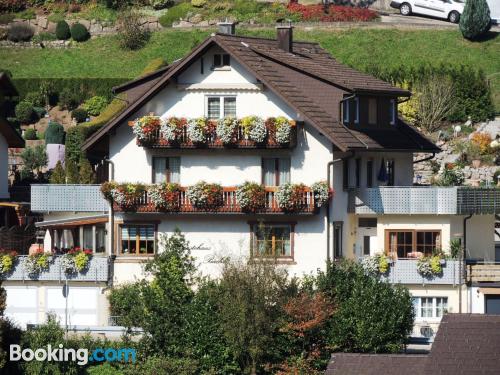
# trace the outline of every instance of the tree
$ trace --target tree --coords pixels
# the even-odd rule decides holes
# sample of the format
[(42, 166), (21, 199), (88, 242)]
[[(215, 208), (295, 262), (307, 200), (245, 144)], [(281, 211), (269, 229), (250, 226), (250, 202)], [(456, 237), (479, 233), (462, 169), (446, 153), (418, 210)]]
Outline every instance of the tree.
[(490, 10), (486, 0), (467, 0), (465, 4), (463, 12), (460, 18), (459, 28), (464, 38), (471, 40), (476, 40), (478, 39), (490, 30), (491, 25)]
[(65, 167), (66, 183), (69, 184), (78, 184), (79, 182), (79, 175), (78, 166), (76, 162), (72, 160), (66, 158), (65, 163)]
[(52, 171), (50, 178), (50, 183), (53, 184), (65, 184), (66, 180), (66, 176), (64, 168), (62, 165), (61, 161), (57, 161), (55, 168)]
[(397, 352), (405, 344), (413, 326), (414, 316), (411, 295), (407, 289), (398, 285), (394, 286), (382, 281), (375, 277), (366, 275), (361, 265), (350, 261), (328, 264), (326, 272), (320, 272), (317, 279), (318, 290), (330, 299), (334, 304), (336, 309), (330, 320), (330, 324), (326, 335), (328, 344), (332, 351), (362, 352), (366, 353)]
[(134, 10), (126, 10), (120, 14), (118, 21), (118, 31), (120, 47), (124, 49), (137, 50), (143, 47), (148, 41), (150, 37), (150, 31), (142, 25), (140, 13)]
[(92, 167), (87, 159), (83, 159), (80, 163), (79, 174), (79, 183), (82, 184), (94, 184), (96, 180), (94, 171), (93, 171)]
[(83, 157), (84, 157), (84, 153), (82, 149), (82, 146), (85, 139), (84, 135), (84, 131), (81, 126), (76, 126), (68, 129), (66, 136), (65, 145), (65, 156), (66, 160), (70, 160), (78, 164)]
[(46, 167), (48, 162), (48, 157), (44, 145), (38, 145), (34, 147), (28, 147), (23, 150), (21, 154), (21, 158), (22, 158), (25, 170), (31, 173), (34, 172), (36, 173), (37, 177), (40, 177), (42, 168)]
[(48, 144), (64, 144), (65, 131), (64, 130), (63, 126), (58, 123), (50, 120), (47, 128), (45, 132), (45, 143)]

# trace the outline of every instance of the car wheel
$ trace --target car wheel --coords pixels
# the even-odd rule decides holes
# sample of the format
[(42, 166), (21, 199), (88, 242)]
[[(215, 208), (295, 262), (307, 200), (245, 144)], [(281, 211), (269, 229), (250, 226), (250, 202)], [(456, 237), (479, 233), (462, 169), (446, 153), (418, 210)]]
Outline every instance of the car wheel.
[(451, 11), (448, 17), (449, 22), (454, 23), (458, 23), (460, 18), (460, 14), (456, 11)]
[(411, 14), (411, 5), (407, 3), (402, 3), (400, 7), (400, 14), (404, 16), (407, 16)]

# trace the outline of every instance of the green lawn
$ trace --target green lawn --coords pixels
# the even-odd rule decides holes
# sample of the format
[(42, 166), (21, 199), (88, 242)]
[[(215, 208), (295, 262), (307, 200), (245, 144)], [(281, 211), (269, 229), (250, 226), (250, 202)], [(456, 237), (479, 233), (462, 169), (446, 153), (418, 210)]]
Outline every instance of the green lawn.
[[(482, 69), (488, 75), (500, 72), (500, 36), (481, 43), (474, 43), (464, 40), (458, 31), (444, 30), (407, 30), (354, 28), (343, 30), (318, 30), (308, 31), (295, 29), (295, 39), (317, 41), (328, 50), (340, 61), (357, 68), (365, 70), (374, 66), (395, 67), (400, 65), (417, 66), (424, 64), (434, 64), (467, 65)], [(163, 57), (170, 62), (182, 56), (207, 36), (211, 32), (194, 30), (185, 31), (173, 30), (165, 30), (154, 34), (146, 47), (138, 51), (124, 51), (119, 49), (116, 37), (105, 37), (97, 38), (67, 50), (49, 49), (0, 49), (0, 69), (9, 69), (16, 78), (29, 78), (33, 77), (50, 78), (84, 77), (95, 78), (132, 78), (137, 76), (152, 58)], [(496, 106), (500, 111), (500, 74), (496, 74), (492, 80)], [(270, 30), (239, 30), (243, 34), (274, 36), (274, 29)]]

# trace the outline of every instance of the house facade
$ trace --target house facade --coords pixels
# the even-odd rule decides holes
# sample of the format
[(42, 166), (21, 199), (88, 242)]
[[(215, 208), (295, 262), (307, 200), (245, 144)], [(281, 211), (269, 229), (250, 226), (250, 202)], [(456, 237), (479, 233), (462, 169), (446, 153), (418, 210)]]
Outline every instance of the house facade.
[[(138, 185), (177, 184), (174, 209), (157, 207), (153, 190), (146, 188), (124, 207), (119, 188), (114, 189), (111, 202), (104, 198), (98, 185), (48, 185), (32, 187), (32, 211), (44, 212), (44, 221), (38, 225), (47, 229), (44, 244), (47, 249), (80, 246), (94, 250), (94, 258), (107, 259), (108, 283), (116, 285), (142, 278), (144, 262), (160, 250), (160, 236), (181, 229), (191, 244), (201, 274), (217, 278), (225, 258), (275, 260), (294, 275), (301, 276), (326, 268), (326, 261), (343, 258), (358, 259), (379, 253), (390, 255), (395, 260), (384, 277), (390, 282), (407, 284), (415, 298), (416, 308), (424, 312), (416, 317), (426, 326), (438, 323), (443, 311), (467, 309), (467, 296), (461, 261), (447, 260), (440, 277), (424, 278), (417, 274), (415, 253), (429, 255), (440, 249), (449, 254), (452, 239), (461, 239), (476, 258), (489, 259), (494, 255), (493, 234), (494, 212), (500, 208), (493, 202), (469, 218), (471, 197), (459, 188), (413, 187), (413, 153), (440, 151), (433, 143), (397, 117), (397, 105), (411, 93), (340, 64), (317, 44), (294, 41), (292, 26), (277, 26), (277, 39), (234, 36), (234, 25), (222, 23), (220, 32), (209, 37), (185, 57), (156, 72), (114, 89), (128, 102), (125, 110), (86, 141), (84, 148), (94, 163), (107, 162), (109, 167), (108, 180), (136, 189)], [(216, 207), (200, 207), (189, 189), (201, 181), (221, 186), (221, 197)], [(261, 185), (264, 196), (262, 206), (255, 210), (244, 209), (238, 194), (239, 187), (247, 181)], [(230, 145), (225, 143), (216, 125), (226, 119), (237, 119)], [(289, 184), (298, 185), (293, 208), (283, 204), (282, 189)], [(175, 139), (160, 127), (147, 130), (144, 124), (173, 124), (176, 132)], [(315, 188), (317, 182), (326, 183), (330, 197), (323, 200)], [(100, 323), (106, 304), (98, 298), (94, 322)], [(284, 141), (278, 133), (278, 123), (289, 126)], [(478, 234), (491, 225), (490, 236)], [(205, 132), (202, 142), (193, 128)], [(264, 136), (255, 130), (264, 125)], [(481, 194), (496, 194), (486, 189)]]

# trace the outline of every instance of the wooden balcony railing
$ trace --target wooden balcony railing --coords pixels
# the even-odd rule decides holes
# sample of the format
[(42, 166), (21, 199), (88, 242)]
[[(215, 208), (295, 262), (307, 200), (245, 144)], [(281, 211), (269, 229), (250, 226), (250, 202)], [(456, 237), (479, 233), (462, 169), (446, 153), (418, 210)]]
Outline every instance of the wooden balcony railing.
[(214, 131), (207, 136), (207, 142), (201, 144), (192, 142), (189, 138), (187, 132), (187, 128), (183, 128), (180, 138), (174, 142), (170, 142), (164, 139), (160, 134), (160, 130), (158, 129), (145, 140), (137, 140), (138, 145), (149, 148), (185, 148), (189, 149), (196, 148), (227, 148), (254, 149), (259, 148), (282, 149), (286, 149), (295, 147), (297, 142), (297, 126), (291, 127), (290, 142), (285, 144), (281, 144), (276, 141), (272, 132), (268, 130), (268, 135), (263, 143), (257, 143), (254, 141), (248, 139), (244, 134), (242, 126), (238, 126), (235, 142), (225, 145), (216, 135)]
[[(221, 206), (217, 207), (197, 208), (192, 204), (186, 194), (187, 188), (182, 187), (180, 191), (178, 209), (166, 212), (178, 213), (246, 213), (237, 202), (236, 195), (237, 187), (223, 187), (223, 202)], [(276, 197), (277, 188), (273, 187), (266, 187), (266, 203), (263, 209), (256, 211), (256, 213), (275, 214), (285, 213), (312, 214), (316, 213), (318, 209), (315, 203), (314, 194), (309, 188), (305, 189), (302, 197), (296, 206), (296, 209), (292, 211), (287, 211), (280, 208), (277, 202)], [(157, 209), (150, 199), (146, 191), (134, 204), (134, 209), (131, 211), (140, 212), (163, 212), (165, 210)], [(122, 207), (115, 203), (114, 206), (114, 211), (124, 211)]]
[(490, 283), (496, 283), (500, 282), (500, 263), (476, 263), (472, 264), (467, 264), (467, 281), (474, 283), (483, 283), (481, 282)]

